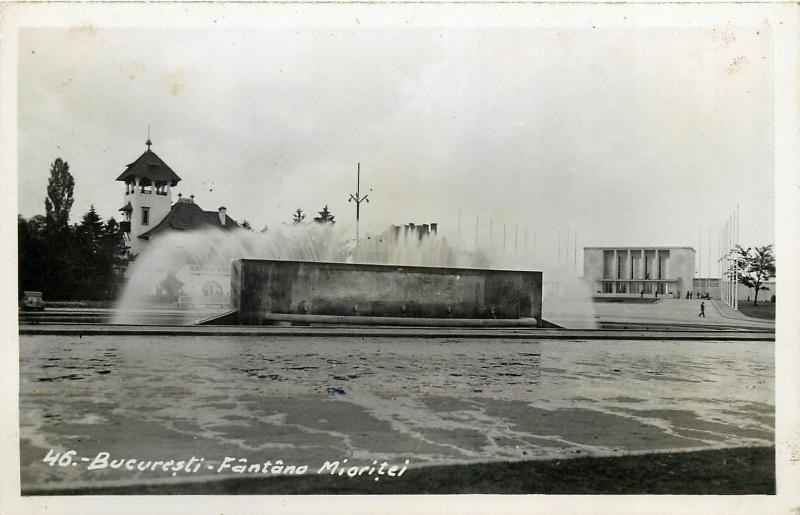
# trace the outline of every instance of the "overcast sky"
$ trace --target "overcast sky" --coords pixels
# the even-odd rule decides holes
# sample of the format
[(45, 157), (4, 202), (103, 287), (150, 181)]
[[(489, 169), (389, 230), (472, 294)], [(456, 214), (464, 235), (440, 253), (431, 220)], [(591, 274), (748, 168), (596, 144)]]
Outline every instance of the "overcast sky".
[(225, 205), (234, 220), (248, 219), (255, 228), (289, 222), (292, 211), (300, 207), (311, 215), (327, 204), (342, 224), (353, 222), (355, 209), (346, 200), (356, 187), (356, 162), (362, 162), (362, 190), (372, 202), (362, 205), (362, 232), (379, 232), (389, 224), (439, 222), (445, 234), (456, 234), (460, 211), (462, 238), (474, 239), (476, 213), (480, 218), (480, 239), (488, 238), (489, 219), (497, 232), (505, 224), (537, 233), (538, 245), (555, 244), (558, 230), (578, 230), (578, 245), (698, 245), (698, 229), (707, 247), (709, 227), (716, 247), (718, 227), (738, 202), (741, 207), (741, 240), (746, 246), (774, 242), (773, 118), (771, 36), (767, 25), (760, 28), (632, 29), (447, 28), (281, 29), (30, 29), (19, 32), (19, 212), (26, 217), (43, 212), (49, 165), (58, 156), (68, 161), (76, 181), (73, 221), (94, 204), (102, 217), (118, 216), (125, 188), (115, 177), (143, 152), (149, 124), (154, 149), (182, 178), (176, 192), (193, 195), (206, 211)]

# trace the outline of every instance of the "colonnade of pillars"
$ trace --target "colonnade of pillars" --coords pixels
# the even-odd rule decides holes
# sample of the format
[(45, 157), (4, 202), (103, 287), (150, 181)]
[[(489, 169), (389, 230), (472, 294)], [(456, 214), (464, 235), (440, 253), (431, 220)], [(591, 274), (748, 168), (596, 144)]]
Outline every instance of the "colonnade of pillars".
[[(611, 278), (611, 291), (606, 293), (639, 293), (639, 291), (630, 291), (631, 282), (640, 281), (649, 281), (653, 279), (661, 280), (668, 276), (669, 259), (665, 260), (665, 265), (662, 270), (662, 263), (658, 248), (654, 250), (655, 271), (649, 268), (645, 249), (635, 250), (627, 249), (623, 251), (613, 249), (613, 263), (612, 277), (603, 278), (607, 281)], [(635, 253), (639, 253), (639, 260), (637, 270), (634, 270), (634, 257)], [(644, 289), (644, 283), (640, 283), (642, 290), (648, 293), (652, 293), (651, 288)], [(662, 284), (660, 293), (666, 293), (666, 285)], [(623, 292), (618, 286), (620, 282), (625, 284)], [(655, 283), (655, 288), (659, 290), (659, 283)], [(624, 268), (621, 267), (624, 259)]]

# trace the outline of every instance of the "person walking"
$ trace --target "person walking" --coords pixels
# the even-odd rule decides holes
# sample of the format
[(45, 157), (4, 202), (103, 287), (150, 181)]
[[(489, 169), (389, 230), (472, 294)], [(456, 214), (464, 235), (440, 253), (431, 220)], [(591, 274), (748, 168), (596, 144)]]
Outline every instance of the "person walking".
[(698, 317), (704, 317), (705, 319), (705, 314), (704, 310), (705, 310), (704, 302), (701, 302), (700, 307), (700, 312), (698, 315)]

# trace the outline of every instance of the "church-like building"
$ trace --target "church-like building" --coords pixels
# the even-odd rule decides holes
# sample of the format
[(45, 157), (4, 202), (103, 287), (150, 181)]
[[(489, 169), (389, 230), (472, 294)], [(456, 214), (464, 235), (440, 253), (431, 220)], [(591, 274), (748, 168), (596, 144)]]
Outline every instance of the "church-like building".
[(115, 180), (125, 182), (124, 206), (119, 210), (123, 215), (122, 227), (130, 259), (135, 258), (155, 238), (167, 231), (185, 231), (213, 227), (223, 230), (232, 230), (240, 228), (236, 221), (227, 215), (226, 208), (221, 206), (217, 211), (204, 211), (194, 200), (194, 195), (184, 199), (179, 193), (177, 202), (172, 203), (172, 188), (176, 187), (181, 178), (151, 149), (152, 143), (148, 138), (146, 144), (147, 150), (133, 162), (127, 165), (125, 170)]

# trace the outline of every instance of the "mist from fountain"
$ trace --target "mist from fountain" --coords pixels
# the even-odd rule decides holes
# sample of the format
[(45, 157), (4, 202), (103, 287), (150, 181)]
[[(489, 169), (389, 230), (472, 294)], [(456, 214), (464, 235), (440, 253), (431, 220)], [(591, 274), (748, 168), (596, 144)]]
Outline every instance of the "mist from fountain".
[[(286, 226), (264, 232), (255, 232), (247, 230), (221, 231), (215, 228), (186, 232), (174, 231), (158, 237), (129, 265), (125, 289), (117, 302), (113, 324), (145, 324), (154, 323), (150, 314), (155, 308), (170, 309), (187, 306), (206, 311), (209, 315), (230, 310), (230, 263), (238, 258), (396, 265), (543, 271), (543, 319), (570, 328), (593, 328), (595, 319), (589, 290), (577, 276), (573, 267), (538, 258), (533, 252), (502, 252), (497, 249), (476, 249), (434, 233), (390, 229), (378, 235), (364, 236), (356, 246), (348, 228), (329, 224), (308, 223)], [(182, 323), (188, 323), (200, 316), (195, 312), (186, 316)]]

